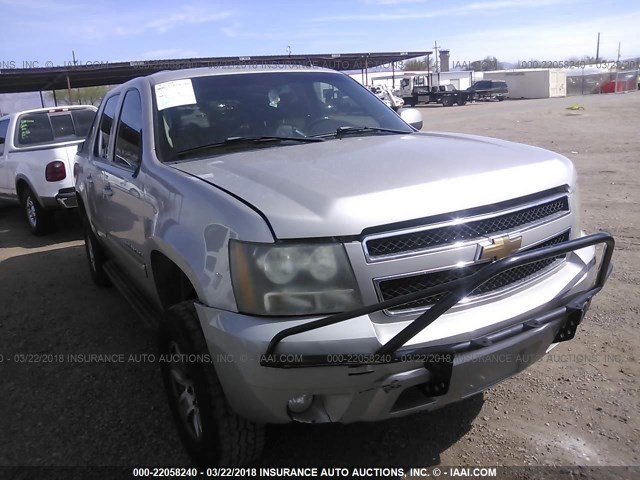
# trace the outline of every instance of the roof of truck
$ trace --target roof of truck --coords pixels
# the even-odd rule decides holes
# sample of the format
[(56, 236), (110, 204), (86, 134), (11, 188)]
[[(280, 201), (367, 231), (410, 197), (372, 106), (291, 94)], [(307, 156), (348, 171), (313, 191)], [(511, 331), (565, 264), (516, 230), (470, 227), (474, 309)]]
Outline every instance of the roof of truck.
[(155, 73), (147, 76), (151, 84), (156, 84), (179, 79), (210, 76), (237, 74), (276, 73), (289, 73), (294, 72), (298, 73), (323, 72), (338, 74), (335, 70), (319, 67), (313, 67), (290, 65), (279, 65), (278, 67), (266, 65), (247, 66), (240, 65), (232, 66), (195, 68), (178, 70), (168, 70)]
[(97, 108), (93, 105), (71, 105), (69, 106), (61, 106), (32, 109), (9, 113), (0, 117), (2, 119), (16, 116), (29, 113), (39, 113), (43, 112), (50, 113), (56, 113), (73, 110), (86, 109), (92, 109), (97, 112)]

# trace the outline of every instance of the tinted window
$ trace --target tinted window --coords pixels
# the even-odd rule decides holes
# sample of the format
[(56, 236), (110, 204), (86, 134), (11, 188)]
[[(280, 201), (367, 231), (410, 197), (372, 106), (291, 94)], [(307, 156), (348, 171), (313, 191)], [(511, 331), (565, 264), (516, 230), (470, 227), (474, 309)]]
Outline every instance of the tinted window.
[(58, 138), (63, 137), (74, 136), (75, 134), (73, 123), (72, 119), (70, 114), (61, 114), (59, 115), (50, 115), (50, 119), (51, 125), (53, 132), (54, 137)]
[(88, 110), (73, 110), (72, 114), (76, 135), (79, 137), (86, 137), (88, 133), (93, 121), (95, 116), (95, 112), (87, 109)]
[(4, 155), (6, 136), (9, 122), (7, 118), (7, 120), (0, 121), (0, 155)]
[(121, 113), (118, 124), (114, 162), (126, 166), (131, 167), (135, 169), (139, 165), (141, 158), (142, 124), (141, 99), (138, 90), (130, 90), (125, 95)]
[(76, 110), (65, 111), (67, 112), (42, 112), (28, 113), (21, 116), (18, 120), (18, 125), (16, 138), (17, 144), (25, 146), (62, 141), (76, 140), (85, 138), (88, 130), (86, 123), (90, 124), (95, 114), (93, 110), (88, 109)]
[(18, 121), (17, 137), (18, 143), (22, 145), (30, 145), (48, 142), (52, 142), (54, 137), (52, 128), (48, 113), (42, 112), (44, 113), (34, 113), (21, 115)]
[(113, 125), (113, 120), (115, 116), (115, 111), (119, 96), (119, 93), (107, 99), (101, 115), (97, 141), (95, 143), (95, 155), (101, 158), (107, 158), (108, 154), (109, 139)]

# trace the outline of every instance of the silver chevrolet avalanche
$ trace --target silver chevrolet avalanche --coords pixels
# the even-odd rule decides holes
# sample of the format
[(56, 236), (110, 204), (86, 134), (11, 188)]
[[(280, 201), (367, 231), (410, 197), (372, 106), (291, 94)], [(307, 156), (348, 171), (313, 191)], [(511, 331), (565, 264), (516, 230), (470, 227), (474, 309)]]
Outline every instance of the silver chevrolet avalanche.
[(539, 148), (470, 135), (421, 132), (421, 113), (411, 109), (396, 113), (350, 77), (327, 69), (286, 67), (173, 70), (135, 79), (112, 90), (104, 99), (88, 137), (77, 152), (75, 170), (78, 205), (84, 217), (86, 249), (92, 278), (100, 286), (115, 285), (160, 338), (160, 365), (172, 413), (185, 446), (197, 464), (241, 464), (259, 457), (266, 423), (375, 421), (433, 409), (471, 396), (523, 370), (559, 342), (573, 338), (593, 296), (603, 287), (611, 269), (613, 238), (604, 232), (587, 236), (579, 229), (580, 204), (575, 170), (568, 158)]

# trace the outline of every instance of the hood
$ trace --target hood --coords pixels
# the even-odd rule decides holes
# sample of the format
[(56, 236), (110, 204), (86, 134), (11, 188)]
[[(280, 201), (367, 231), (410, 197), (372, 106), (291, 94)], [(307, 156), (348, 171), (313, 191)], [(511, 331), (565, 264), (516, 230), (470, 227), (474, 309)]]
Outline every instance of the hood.
[(175, 164), (174, 168), (199, 177), (240, 197), (257, 208), (266, 216), (278, 238), (309, 238), (358, 235), (367, 228), (482, 206), (519, 197), (572, 183), (575, 172), (571, 162), (563, 156), (543, 149), (490, 138), (457, 134), (419, 133), (408, 135), (391, 135), (348, 137), (318, 143), (277, 146), (227, 154)]

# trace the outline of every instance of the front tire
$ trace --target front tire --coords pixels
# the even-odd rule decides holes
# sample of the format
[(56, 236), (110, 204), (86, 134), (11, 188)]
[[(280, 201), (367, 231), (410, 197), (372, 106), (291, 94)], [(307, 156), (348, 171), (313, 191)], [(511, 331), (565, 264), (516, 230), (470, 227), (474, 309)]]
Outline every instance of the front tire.
[(52, 212), (41, 206), (33, 191), (27, 186), (22, 193), (22, 203), (25, 213), (28, 225), (33, 235), (42, 236), (50, 232), (53, 228), (53, 219)]
[(191, 357), (197, 359), (209, 354), (208, 348), (197, 315), (193, 301), (186, 301), (169, 308), (159, 335), (162, 375), (170, 407), (180, 436), (187, 451), (198, 466), (213, 465), (240, 465), (249, 463), (255, 460), (261, 455), (264, 442), (264, 426), (253, 423), (237, 415), (227, 401), (213, 365), (201, 360), (187, 360)]

